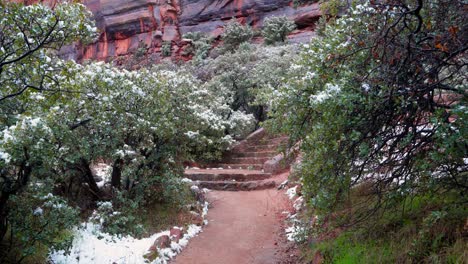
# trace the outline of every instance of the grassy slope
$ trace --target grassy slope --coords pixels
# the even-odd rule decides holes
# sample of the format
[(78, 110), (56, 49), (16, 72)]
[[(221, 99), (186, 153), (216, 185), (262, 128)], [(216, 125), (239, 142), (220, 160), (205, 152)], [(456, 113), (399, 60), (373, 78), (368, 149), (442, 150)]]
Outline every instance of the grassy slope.
[[(308, 244), (304, 252), (304, 259), (310, 263), (319, 253), (324, 263), (442, 263), (468, 263), (468, 228), (467, 224), (468, 210), (466, 203), (460, 203), (463, 199), (462, 194), (447, 192), (436, 197), (414, 197), (401, 202), (389, 208), (384, 212), (379, 212), (361, 223), (347, 228), (340, 232), (338, 236), (331, 238), (325, 234), (321, 237), (329, 237)], [(340, 213), (334, 211), (335, 215)]]

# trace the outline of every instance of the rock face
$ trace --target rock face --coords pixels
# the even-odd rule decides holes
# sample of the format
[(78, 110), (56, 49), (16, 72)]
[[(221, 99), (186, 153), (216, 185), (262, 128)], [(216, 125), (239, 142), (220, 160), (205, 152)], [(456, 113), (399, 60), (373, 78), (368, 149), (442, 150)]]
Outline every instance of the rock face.
[(172, 45), (173, 56), (180, 56), (186, 43), (180, 38), (184, 33), (195, 31), (201, 31), (217, 37), (223, 32), (223, 25), (232, 18), (236, 18), (240, 22), (249, 24), (255, 28), (261, 27), (264, 19), (270, 16), (286, 15), (295, 21), (299, 29), (290, 35), (290, 42), (304, 42), (309, 40), (313, 34), (314, 26), (320, 15), (318, 3), (294, 8), (291, 0), (83, 0), (83, 2), (93, 13), (101, 33), (98, 42), (83, 48), (77, 44), (62, 51), (64, 57), (80, 60), (89, 58), (104, 60), (114, 57), (124, 56), (133, 53), (139, 48), (143, 48), (150, 53), (156, 54), (160, 52), (163, 41), (170, 41)]

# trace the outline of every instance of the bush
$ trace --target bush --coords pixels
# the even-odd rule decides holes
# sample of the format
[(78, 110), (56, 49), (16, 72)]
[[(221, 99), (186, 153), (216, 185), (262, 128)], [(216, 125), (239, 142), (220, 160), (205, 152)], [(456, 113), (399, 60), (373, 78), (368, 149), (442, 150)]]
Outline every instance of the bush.
[(224, 33), (222, 34), (223, 46), (227, 51), (234, 51), (241, 43), (247, 42), (251, 40), (254, 34), (252, 28), (247, 25), (244, 26), (238, 22), (234, 19), (225, 25), (224, 29)]
[[(348, 14), (327, 24), (319, 37), (304, 46), (301, 57), (291, 68), (285, 83), (270, 92), (271, 126), (290, 136), (292, 141), (301, 143), (303, 158), (300, 172), (304, 186), (303, 190), (314, 213), (329, 221), (328, 229), (360, 227), (371, 234), (385, 231), (371, 221), (395, 212), (393, 224), (398, 225), (404, 222), (403, 214), (408, 208), (395, 206), (419, 196), (425, 196), (441, 201), (436, 211), (444, 212), (454, 204), (464, 204), (465, 197), (457, 196), (454, 200), (449, 199), (452, 191), (459, 194), (464, 193), (468, 185), (466, 157), (467, 144), (458, 144), (467, 136), (466, 86), (464, 52), (468, 35), (459, 33), (467, 30), (462, 9), (463, 1), (418, 1), (407, 7), (406, 1), (396, 1), (360, 4), (353, 7)], [(455, 243), (451, 236), (452, 230), (441, 230), (440, 236), (430, 233), (432, 220), (436, 227), (444, 214), (437, 214), (422, 223), (418, 242), (412, 245), (415, 251), (411, 256), (418, 264), (421, 259), (427, 260), (427, 247), (433, 242), (435, 250), (429, 253), (443, 254), (441, 248)], [(367, 191), (357, 198), (352, 194), (363, 186), (367, 186)], [(456, 222), (460, 226), (467, 216), (464, 210)], [(437, 41), (428, 36), (438, 35)], [(410, 15), (406, 10), (413, 10)]]
[[(281, 128), (295, 140), (301, 140), (304, 159), (302, 170), (306, 192), (313, 206), (324, 214), (335, 209), (337, 204), (346, 199), (353, 188), (364, 182), (371, 184), (376, 192), (381, 193), (380, 199), (372, 202), (375, 211), (409, 195), (435, 192), (441, 189), (464, 189), (467, 185), (464, 173), (466, 166), (463, 160), (467, 153), (466, 146), (454, 142), (461, 142), (466, 132), (464, 104), (466, 100), (461, 69), (463, 56), (452, 56), (446, 53), (447, 48), (458, 53), (467, 36), (454, 33), (453, 25), (467, 26), (459, 9), (462, 4), (439, 1), (437, 5), (424, 1), (419, 5), (421, 12), (414, 15), (415, 21), (405, 16), (403, 7), (390, 7), (384, 4), (374, 6), (370, 4), (358, 5), (342, 18), (327, 25), (322, 36), (305, 46), (302, 56), (288, 82), (273, 93), (280, 95), (271, 99), (276, 106), (272, 112), (276, 117), (276, 126)], [(434, 49), (428, 53), (419, 49), (422, 43), (415, 43), (414, 34)], [(444, 44), (431, 42), (425, 36), (440, 33)], [(368, 202), (361, 212), (354, 214), (354, 221), (369, 214)], [(422, 20), (435, 22), (429, 27), (424, 26), (417, 16), (423, 16)], [(382, 19), (389, 19), (397, 24), (382, 23)], [(433, 78), (437, 78), (436, 85), (429, 84)], [(389, 36), (381, 32), (393, 32)], [(431, 67), (431, 72), (423, 70)]]
[[(22, 35), (37, 33), (33, 29), (20, 32), (24, 27), (17, 28), (1, 24), (8, 31), (4, 38), (13, 38), (11, 42), (1, 42), (0, 53), (1, 58), (0, 123), (0, 240), (4, 240), (7, 230), (13, 230), (9, 240), (26, 239), (32, 241), (31, 234), (26, 234), (17, 228), (22, 217), (28, 217), (27, 225), (35, 226), (37, 222), (31, 214), (33, 209), (30, 205), (19, 206), (22, 200), (16, 197), (34, 197), (40, 192), (28, 185), (32, 182), (41, 185), (47, 184), (54, 188), (51, 192), (78, 204), (78, 200), (87, 199), (84, 209), (89, 210), (95, 202), (113, 200), (113, 211), (121, 212), (115, 215), (101, 216), (109, 232), (140, 234), (139, 219), (134, 211), (151, 203), (182, 204), (183, 197), (178, 179), (183, 173), (183, 162), (203, 155), (208, 159), (218, 158), (234, 141), (232, 136), (226, 134), (227, 130), (240, 131), (250, 124), (251, 116), (229, 108), (230, 97), (205, 88), (202, 82), (186, 71), (177, 67), (171, 70), (158, 68), (135, 71), (122, 70), (102, 62), (78, 64), (73, 61), (62, 61), (51, 49), (59, 49), (63, 43), (71, 43), (70, 39), (63, 38), (62, 34), (75, 39), (82, 35), (86, 38), (96, 33), (90, 21), (90, 13), (85, 11), (83, 5), (73, 4), (58, 5), (53, 11), (37, 4), (26, 7), (10, 3), (0, 6), (0, 10), (6, 17), (0, 23), (5, 23), (20, 15), (30, 15), (33, 19), (12, 24), (38, 23), (37, 28), (44, 30), (51, 25), (51, 38), (44, 45), (36, 47), (24, 42), (40, 36), (33, 35), (28, 39)], [(111, 167), (111, 186), (98, 186), (92, 170), (93, 164), (100, 160), (109, 161)], [(61, 222), (54, 226), (44, 226), (42, 241), (51, 240), (57, 235), (56, 230), (61, 228), (66, 231), (71, 225)], [(53, 215), (59, 221), (60, 212), (49, 211), (41, 207), (45, 215)], [(55, 24), (60, 25), (61, 34), (56, 32)], [(52, 248), (56, 243), (41, 243)], [(170, 47), (170, 43), (165, 43), (162, 48)], [(70, 216), (76, 218), (76, 214), (70, 212)], [(34, 19), (41, 16), (49, 19)]]
[(288, 34), (292, 32), (296, 27), (295, 22), (290, 20), (285, 16), (278, 16), (276, 17), (269, 17), (265, 19), (263, 24), (262, 35), (265, 39), (265, 43), (270, 45), (279, 42), (287, 42), (287, 38)]
[(212, 47), (212, 44), (213, 38), (209, 37), (205, 34), (201, 32), (190, 32), (183, 35), (184, 40), (185, 39), (191, 39), (192, 41), (192, 50), (189, 51), (194, 55), (194, 60), (197, 62), (201, 61), (207, 58)]
[(172, 53), (172, 45), (170, 41), (164, 41), (162, 44), (161, 48), (161, 52), (162, 56), (166, 57), (170, 57)]
[(64, 199), (46, 192), (51, 190), (44, 185), (44, 187), (38, 187), (30, 184), (28, 192), (10, 197), (9, 210), (9, 233), (4, 244), (11, 244), (3, 253), (0, 259), (2, 263), (7, 262), (18, 263), (28, 259), (46, 259), (49, 249), (58, 250), (67, 250), (71, 245), (72, 240), (71, 231), (74, 226), (78, 224), (78, 211), (68, 205)]

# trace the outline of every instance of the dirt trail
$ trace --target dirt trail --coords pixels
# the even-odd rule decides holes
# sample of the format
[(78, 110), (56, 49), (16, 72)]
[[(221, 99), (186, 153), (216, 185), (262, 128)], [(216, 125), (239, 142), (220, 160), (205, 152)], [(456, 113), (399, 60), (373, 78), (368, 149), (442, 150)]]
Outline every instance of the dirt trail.
[[(212, 206), (207, 216), (209, 223), (200, 235), (192, 239), (189, 244), (171, 264), (262, 264), (289, 263), (284, 261), (284, 236), (283, 231), (284, 217), (281, 213), (291, 207), (283, 190), (267, 189), (267, 190), (244, 192), (212, 191), (208, 193), (207, 197)], [(285, 179), (287, 174), (279, 175), (278, 180)]]

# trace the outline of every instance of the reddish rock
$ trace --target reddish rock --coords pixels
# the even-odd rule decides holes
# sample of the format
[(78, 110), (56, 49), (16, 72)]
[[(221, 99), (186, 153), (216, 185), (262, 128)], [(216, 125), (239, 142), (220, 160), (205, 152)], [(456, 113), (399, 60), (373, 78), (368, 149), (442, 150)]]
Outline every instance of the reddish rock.
[(179, 241), (183, 236), (183, 234), (182, 229), (178, 228), (179, 227), (175, 227), (170, 229), (170, 236), (171, 240), (177, 243), (179, 242)]
[(152, 251), (157, 251), (157, 248), (166, 248), (170, 247), (171, 243), (171, 240), (169, 236), (168, 235), (164, 235), (159, 237), (158, 237), (154, 242), (152, 246), (151, 246), (149, 250)]
[(204, 224), (204, 220), (202, 216), (199, 214), (195, 212), (191, 212), (191, 222), (196, 225), (198, 226), (202, 226)]
[[(290, 38), (290, 42), (308, 42), (313, 35), (314, 26), (321, 14), (318, 3), (293, 8), (292, 0), (234, 0), (230, 1), (218, 0), (125, 0), (81, 0), (93, 12), (98, 27), (101, 33), (97, 42), (86, 47), (78, 45), (68, 46), (61, 51), (62, 57), (71, 58), (76, 60), (91, 59), (107, 60), (116, 56), (126, 56), (133, 53), (141, 40), (149, 47), (160, 47), (162, 41), (172, 41), (177, 47), (175, 57), (184, 60), (190, 59), (183, 52), (184, 43), (180, 41), (182, 34), (193, 31), (201, 31), (218, 38), (222, 33), (225, 23), (234, 17), (241, 22), (258, 28), (262, 26), (264, 18), (271, 16), (286, 15), (295, 21), (299, 30), (293, 33)], [(150, 49), (149, 52), (160, 52), (160, 49)]]
[[(292, 0), (195, 0), (81, 0), (93, 12), (97, 26), (101, 33), (97, 42), (86, 47), (76, 44), (64, 48), (60, 53), (65, 58), (72, 58), (76, 60), (89, 59), (107, 60), (112, 57), (129, 55), (135, 51), (135, 46), (142, 40), (149, 47), (157, 47), (161, 45), (161, 38), (165, 41), (176, 41), (180, 51), (184, 44), (178, 41), (185, 32), (200, 31), (218, 37), (222, 34), (225, 23), (234, 17), (240, 22), (258, 28), (262, 26), (264, 19), (270, 16), (284, 15), (294, 20), (299, 29), (291, 34), (290, 42), (307, 42), (314, 36), (313, 32), (316, 23), (321, 14), (318, 3), (293, 8)], [(28, 4), (42, 2), (52, 6), (56, 5), (57, 0), (17, 0)], [(177, 52), (177, 57), (185, 60), (190, 58), (181, 57), (183, 52)], [(159, 49), (152, 49), (151, 52), (159, 52)]]

